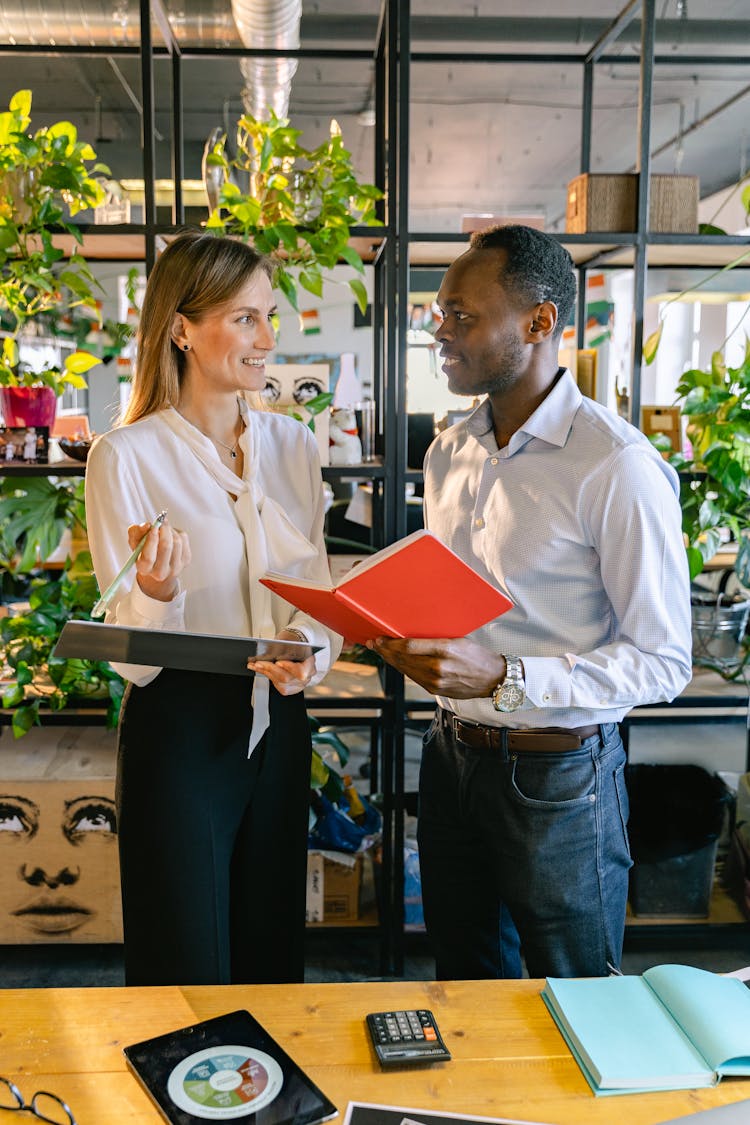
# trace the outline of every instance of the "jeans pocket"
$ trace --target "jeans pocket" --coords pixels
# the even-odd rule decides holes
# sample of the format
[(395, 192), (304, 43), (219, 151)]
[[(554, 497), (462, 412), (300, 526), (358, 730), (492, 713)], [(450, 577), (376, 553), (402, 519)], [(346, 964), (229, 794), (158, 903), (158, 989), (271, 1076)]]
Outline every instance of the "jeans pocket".
[(512, 775), (512, 791), (516, 800), (528, 807), (547, 808), (569, 808), (591, 805), (595, 801), (596, 785), (596, 770), (589, 750), (583, 750), (553, 754), (539, 753), (517, 754), (513, 760)]
[(614, 784), (617, 803), (619, 812), (623, 838), (627, 851), (628, 855), (632, 860), (627, 829), (627, 824), (629, 817), (629, 799), (625, 779), (625, 762), (621, 762), (616, 768), (614, 772)]

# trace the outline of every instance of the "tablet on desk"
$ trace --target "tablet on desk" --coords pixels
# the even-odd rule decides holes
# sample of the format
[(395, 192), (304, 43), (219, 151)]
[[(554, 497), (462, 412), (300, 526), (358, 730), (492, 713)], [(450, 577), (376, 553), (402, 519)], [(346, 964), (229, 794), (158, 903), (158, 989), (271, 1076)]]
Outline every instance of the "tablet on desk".
[(123, 1051), (128, 1064), (170, 1125), (191, 1125), (204, 1120), (251, 1123), (251, 1118), (263, 1125), (315, 1125), (336, 1116), (337, 1109), (263, 1027), (245, 1010), (237, 1010), (155, 1038), (125, 1047)]
[(70, 621), (65, 624), (53, 653), (53, 657), (97, 660), (239, 675), (253, 675), (247, 667), (248, 659), (303, 661), (321, 648), (298, 641), (152, 630), (90, 621)]

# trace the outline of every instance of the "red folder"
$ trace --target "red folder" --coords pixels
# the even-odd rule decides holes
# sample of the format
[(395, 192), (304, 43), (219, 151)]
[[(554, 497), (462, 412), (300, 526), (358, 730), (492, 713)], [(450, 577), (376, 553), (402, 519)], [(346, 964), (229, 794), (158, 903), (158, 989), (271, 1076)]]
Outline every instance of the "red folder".
[(336, 586), (326, 586), (307, 580), (268, 573), (260, 582), (296, 607), (351, 641), (363, 644), (378, 636), (421, 638), (445, 638), (462, 637), (512, 608), (512, 602), (431, 533), (420, 530), (373, 555), (357, 566)]

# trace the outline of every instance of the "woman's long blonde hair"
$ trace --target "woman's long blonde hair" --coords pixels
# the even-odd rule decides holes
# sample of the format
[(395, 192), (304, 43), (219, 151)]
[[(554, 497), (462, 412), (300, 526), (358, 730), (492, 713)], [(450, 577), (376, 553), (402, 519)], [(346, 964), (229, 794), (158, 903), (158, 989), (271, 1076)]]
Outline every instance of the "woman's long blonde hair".
[(187, 358), (171, 338), (174, 318), (178, 312), (193, 321), (198, 321), (209, 312), (227, 303), (259, 268), (272, 280), (273, 268), (271, 261), (243, 242), (198, 231), (187, 231), (177, 236), (159, 257), (148, 280), (140, 318), (137, 340), (137, 360), (132, 392), (120, 424), (129, 424), (178, 402), (180, 386)]

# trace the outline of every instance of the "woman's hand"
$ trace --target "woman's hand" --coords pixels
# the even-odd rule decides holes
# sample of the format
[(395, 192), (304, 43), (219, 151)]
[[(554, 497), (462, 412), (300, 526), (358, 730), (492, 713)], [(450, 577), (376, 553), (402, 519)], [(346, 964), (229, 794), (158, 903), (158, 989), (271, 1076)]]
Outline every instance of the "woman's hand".
[[(301, 692), (310, 682), (316, 671), (314, 655), (302, 661), (276, 660), (278, 661), (248, 660), (247, 665), (248, 669), (258, 674), (265, 675), (272, 683), (278, 692), (285, 696), (290, 696)], [(292, 632), (282, 629), (277, 636), (277, 640), (288, 640), (299, 641), (300, 637), (296, 632)]]
[(165, 518), (160, 527), (153, 528), (150, 523), (131, 525), (128, 529), (128, 540), (131, 550), (135, 549), (142, 538), (147, 533), (146, 541), (136, 562), (137, 581), (142, 591), (149, 597), (165, 602), (173, 599), (178, 591), (178, 576), (191, 560), (191, 552), (187, 533), (174, 529)]

